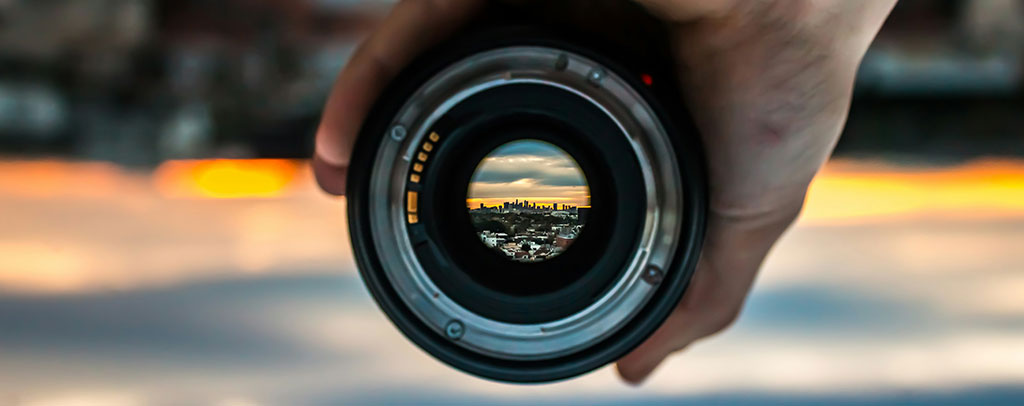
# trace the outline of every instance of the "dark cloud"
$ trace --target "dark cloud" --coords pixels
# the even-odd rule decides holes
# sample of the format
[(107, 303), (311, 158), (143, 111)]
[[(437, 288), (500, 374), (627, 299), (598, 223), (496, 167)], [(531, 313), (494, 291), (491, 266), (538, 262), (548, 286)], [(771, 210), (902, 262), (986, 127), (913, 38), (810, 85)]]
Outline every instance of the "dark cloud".
[(506, 157), (522, 155), (526, 155), (540, 157), (570, 157), (565, 151), (552, 144), (540, 141), (530, 140), (516, 141), (502, 146), (494, 150), (489, 156), (492, 157)]
[(474, 175), (472, 182), (491, 183), (508, 183), (530, 179), (537, 186), (586, 186), (586, 180), (584, 175), (572, 158), (559, 148), (547, 143), (536, 141), (518, 141), (500, 147), (490, 154)]
[(575, 174), (564, 174), (558, 175), (549, 176), (542, 180), (540, 183), (548, 186), (567, 187), (586, 186), (585, 179)]
[(511, 169), (496, 169), (481, 171), (474, 175), (472, 182), (491, 183), (509, 183), (522, 180), (531, 179), (538, 185), (555, 186), (585, 186), (585, 181), (581, 179), (578, 175), (570, 173), (552, 173), (541, 170), (525, 168), (519, 169), (509, 168)]
[(517, 169), (513, 168), (486, 168), (486, 170), (481, 170), (474, 174), (471, 182), (490, 183), (509, 183), (526, 179), (541, 180), (547, 179), (547, 175), (543, 171), (526, 168)]

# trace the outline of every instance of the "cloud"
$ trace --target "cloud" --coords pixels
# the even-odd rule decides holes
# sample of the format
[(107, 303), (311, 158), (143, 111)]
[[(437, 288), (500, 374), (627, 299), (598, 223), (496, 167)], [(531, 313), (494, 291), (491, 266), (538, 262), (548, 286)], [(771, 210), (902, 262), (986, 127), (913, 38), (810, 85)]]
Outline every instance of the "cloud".
[(578, 174), (569, 172), (568, 171), (561, 173), (554, 171), (546, 171), (542, 169), (519, 168), (511, 168), (508, 170), (493, 170), (483, 171), (474, 176), (472, 182), (477, 183), (513, 183), (519, 181), (525, 181), (536, 185), (559, 186), (586, 186), (586, 182)]
[(554, 186), (577, 187), (586, 186), (587, 182), (584, 175), (578, 166), (565, 152), (550, 144), (537, 141), (519, 141), (508, 144), (497, 149), (481, 163), (472, 179), (472, 183), (527, 183), (537, 186)]

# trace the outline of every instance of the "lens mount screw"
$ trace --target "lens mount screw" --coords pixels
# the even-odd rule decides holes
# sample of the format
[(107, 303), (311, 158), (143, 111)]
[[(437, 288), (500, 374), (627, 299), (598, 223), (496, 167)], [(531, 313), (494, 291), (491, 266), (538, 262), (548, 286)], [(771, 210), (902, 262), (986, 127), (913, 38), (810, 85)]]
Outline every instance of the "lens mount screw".
[(568, 57), (566, 54), (560, 54), (557, 58), (555, 64), (555, 69), (559, 71), (564, 71), (567, 67), (569, 62)]
[(660, 269), (654, 266), (649, 266), (643, 273), (641, 276), (643, 280), (652, 285), (657, 285), (661, 283), (664, 278), (664, 272)]
[(593, 68), (587, 75), (587, 79), (591, 84), (599, 87), (605, 76), (605, 72), (599, 68)]
[(463, 336), (465, 332), (465, 328), (461, 321), (456, 320), (452, 320), (446, 325), (445, 332), (447, 337), (452, 340), (459, 340)]
[(407, 135), (407, 131), (405, 127), (399, 124), (397, 124), (390, 128), (390, 137), (396, 141), (401, 141)]

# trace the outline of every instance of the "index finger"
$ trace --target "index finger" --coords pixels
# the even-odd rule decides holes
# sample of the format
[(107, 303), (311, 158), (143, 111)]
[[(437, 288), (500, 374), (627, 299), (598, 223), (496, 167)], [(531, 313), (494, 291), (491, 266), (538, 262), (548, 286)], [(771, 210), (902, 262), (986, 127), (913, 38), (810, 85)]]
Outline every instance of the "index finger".
[(445, 38), (472, 16), (482, 3), (482, 0), (405, 0), (396, 5), (375, 32), (361, 44), (338, 77), (327, 100), (316, 136), (313, 168), (318, 182), (326, 192), (338, 195), (344, 194), (346, 172), (350, 159), (352, 148), (365, 116), (383, 89), (405, 65), (426, 48)]

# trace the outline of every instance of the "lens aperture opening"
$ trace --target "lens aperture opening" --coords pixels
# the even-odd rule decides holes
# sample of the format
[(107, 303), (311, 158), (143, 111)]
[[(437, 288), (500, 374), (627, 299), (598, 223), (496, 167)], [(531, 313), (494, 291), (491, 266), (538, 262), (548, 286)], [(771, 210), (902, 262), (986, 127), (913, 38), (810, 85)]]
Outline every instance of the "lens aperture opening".
[(479, 163), (470, 181), (466, 201), (468, 212), (478, 239), (486, 246), (503, 254), (505, 258), (518, 262), (533, 263), (552, 259), (567, 251), (583, 230), (590, 208), (590, 192), (585, 175), (577, 162), (564, 150), (551, 143), (532, 139), (511, 141), (496, 148)]

